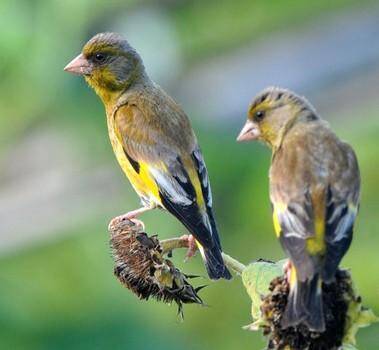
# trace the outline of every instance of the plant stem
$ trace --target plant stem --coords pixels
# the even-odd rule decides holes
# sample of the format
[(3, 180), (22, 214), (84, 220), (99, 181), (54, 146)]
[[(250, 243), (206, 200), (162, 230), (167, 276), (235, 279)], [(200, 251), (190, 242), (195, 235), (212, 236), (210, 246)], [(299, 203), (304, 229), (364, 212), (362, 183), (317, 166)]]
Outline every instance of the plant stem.
[(186, 239), (180, 238), (172, 238), (170, 239), (162, 240), (161, 239), (160, 244), (162, 248), (162, 254), (166, 254), (171, 251), (175, 249), (182, 248), (186, 248), (188, 247), (188, 243)]
[[(188, 240), (184, 238), (170, 238), (172, 239), (168, 239), (160, 241), (160, 244), (162, 248), (162, 254), (166, 254), (171, 251), (175, 249), (182, 248), (187, 248), (188, 246)], [(246, 266), (237, 260), (230, 256), (222, 252), (222, 256), (224, 263), (236, 273), (241, 275)]]
[(222, 252), (223, 262), (235, 272), (240, 275), (241, 275), (246, 266), (237, 260), (230, 256)]

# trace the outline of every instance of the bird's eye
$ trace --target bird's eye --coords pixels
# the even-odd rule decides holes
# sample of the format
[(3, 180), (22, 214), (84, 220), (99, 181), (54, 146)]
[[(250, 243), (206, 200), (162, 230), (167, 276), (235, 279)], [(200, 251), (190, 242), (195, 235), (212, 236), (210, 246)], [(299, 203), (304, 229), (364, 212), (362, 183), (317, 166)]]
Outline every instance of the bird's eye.
[(254, 116), (254, 119), (258, 121), (264, 120), (263, 119), (265, 115), (264, 111), (260, 110), (256, 112)]
[(102, 53), (96, 53), (94, 56), (95, 61), (98, 63), (103, 63), (105, 61), (106, 57), (106, 55)]

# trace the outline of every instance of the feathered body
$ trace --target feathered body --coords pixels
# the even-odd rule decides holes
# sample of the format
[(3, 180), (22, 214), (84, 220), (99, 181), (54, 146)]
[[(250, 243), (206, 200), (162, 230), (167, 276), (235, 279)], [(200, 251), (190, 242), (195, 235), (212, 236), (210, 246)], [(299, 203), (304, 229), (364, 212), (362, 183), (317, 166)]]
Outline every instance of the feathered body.
[(347, 143), (340, 141), (327, 124), (316, 113), (313, 107), (304, 99), (287, 90), (276, 88), (269, 88), (255, 98), (250, 108), (250, 122), (257, 126), (259, 134), (258, 138), (269, 144), (273, 151), (270, 173), (270, 197), (273, 209), (273, 218), (275, 230), (283, 248), (292, 263), (290, 283), (290, 293), (285, 315), (282, 321), (284, 328), (303, 322), (312, 330), (323, 331), (325, 327), (323, 312), (321, 284), (332, 282), (339, 264), (351, 243), (354, 223), (359, 206), (360, 178), (357, 160), (354, 151)]
[[(147, 76), (140, 56), (124, 39), (113, 33), (97, 34), (84, 47), (82, 55), (92, 66), (90, 73), (85, 75), (86, 80), (96, 91), (104, 103), (106, 109), (108, 130), (112, 146), (118, 162), (145, 206), (149, 208), (159, 207), (165, 209), (178, 218), (196, 239), (205, 262), (209, 276), (214, 279), (232, 277), (222, 261), (220, 242), (212, 209), (212, 198), (208, 175), (203, 157), (188, 118), (178, 104)], [(98, 54), (102, 62), (96, 62)]]

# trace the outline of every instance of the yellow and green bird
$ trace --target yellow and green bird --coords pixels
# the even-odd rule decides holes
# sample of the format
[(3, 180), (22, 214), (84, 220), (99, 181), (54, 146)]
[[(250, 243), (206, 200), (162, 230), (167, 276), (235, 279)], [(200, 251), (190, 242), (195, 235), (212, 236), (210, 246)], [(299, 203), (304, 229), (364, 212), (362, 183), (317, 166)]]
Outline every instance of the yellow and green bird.
[(254, 98), (249, 108), (247, 121), (237, 139), (238, 141), (261, 140), (272, 149), (272, 161), (269, 175), (270, 181), (270, 195), (273, 211), (274, 228), (284, 250), (289, 258), (289, 276), (290, 292), (285, 312), (281, 322), (284, 328), (302, 323), (306, 324), (310, 330), (324, 332), (325, 326), (322, 298), (322, 283), (333, 283), (338, 265), (351, 244), (354, 224), (358, 210), (360, 191), (360, 175), (356, 157), (352, 148), (336, 136), (325, 121), (321, 119), (307, 100), (286, 89), (271, 87), (264, 90)]
[(230, 279), (231, 276), (222, 259), (220, 241), (212, 209), (212, 195), (207, 171), (203, 157), (188, 118), (179, 105), (148, 77), (140, 56), (121, 35), (113, 33), (101, 33), (96, 35), (85, 44), (81, 53), (65, 67), (65, 71), (83, 75), (88, 84), (95, 90), (105, 105), (109, 135), (114, 152), (121, 167), (142, 201), (143, 207), (128, 213), (124, 216), (131, 219), (148, 210), (158, 207), (166, 209), (178, 219), (189, 230), (192, 249), (189, 255), (194, 254), (194, 237), (204, 260), (210, 278), (215, 279), (223, 278)]

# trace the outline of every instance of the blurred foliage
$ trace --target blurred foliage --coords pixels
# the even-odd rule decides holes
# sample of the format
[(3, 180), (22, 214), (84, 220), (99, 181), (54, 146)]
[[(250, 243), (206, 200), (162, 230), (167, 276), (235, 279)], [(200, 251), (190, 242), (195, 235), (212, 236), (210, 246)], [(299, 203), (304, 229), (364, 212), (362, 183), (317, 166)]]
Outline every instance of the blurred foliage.
[[(214, 283), (200, 293), (210, 308), (185, 306), (185, 322), (181, 323), (176, 315), (176, 308), (158, 304), (153, 301), (141, 302), (122, 287), (113, 276), (106, 227), (108, 218), (102, 215), (69, 232), (61, 232), (61, 240), (40, 245), (0, 258), (0, 343), (2, 349), (191, 349), (262, 349), (264, 342), (260, 335), (243, 332), (240, 327), (250, 321), (250, 302), (239, 279)], [(106, 163), (119, 173), (106, 136), (103, 106), (81, 79), (69, 77), (61, 69), (80, 49), (83, 42), (96, 32), (115, 29), (111, 22), (115, 16), (127, 16), (139, 6), (158, 6), (154, 1), (92, 1), (1, 0), (0, 5), (0, 48), (1, 52), (0, 157), (34, 129), (44, 125), (68, 134), (70, 144), (88, 167)], [(276, 260), (284, 257), (272, 230), (267, 175), (271, 153), (260, 144), (239, 145), (233, 140), (239, 129), (205, 122), (195, 125), (211, 177), (214, 195), (215, 210), (226, 252), (246, 263), (260, 257)], [(328, 12), (363, 4), (349, 0), (306, 2), (298, 0), (288, 1), (183, 1), (162, 1), (159, 8), (167, 12), (175, 24), (183, 57), (186, 64), (229, 50), (244, 42), (257, 39), (264, 40), (266, 33), (289, 28), (294, 30), (302, 23)], [(348, 118), (341, 126), (336, 119), (333, 126), (343, 138), (348, 139), (357, 151), (363, 178), (362, 204), (353, 244), (343, 264), (351, 268), (364, 303), (379, 312), (379, 281), (377, 248), (379, 244), (379, 233), (376, 221), (379, 195), (377, 157), (377, 110), (359, 108), (360, 119)], [(149, 233), (157, 232), (167, 237), (185, 232), (178, 222), (161, 211), (155, 211), (143, 217)], [(377, 349), (379, 326), (361, 330), (358, 339), (359, 349)], [(198, 258), (183, 267), (185, 272), (205, 274)], [(129, 206), (138, 205), (137, 197), (130, 190)], [(184, 255), (180, 253), (174, 257), (179, 264)], [(200, 121), (204, 116), (191, 116)]]
[[(176, 7), (174, 14), (184, 49), (186, 58), (190, 60), (202, 58), (209, 55), (215, 55), (223, 51), (236, 47), (250, 39), (259, 40), (264, 40), (265, 36), (274, 31), (297, 29), (299, 24), (310, 21), (314, 21), (320, 14), (331, 13), (337, 10), (351, 6), (362, 6), (362, 3), (352, 0), (320, 0), (316, 2), (297, 0), (286, 1), (248, 0), (231, 1), (225, 0), (204, 2), (200, 0), (184, 1), (181, 6)], [(367, 0), (363, 3), (374, 3), (370, 0)]]

